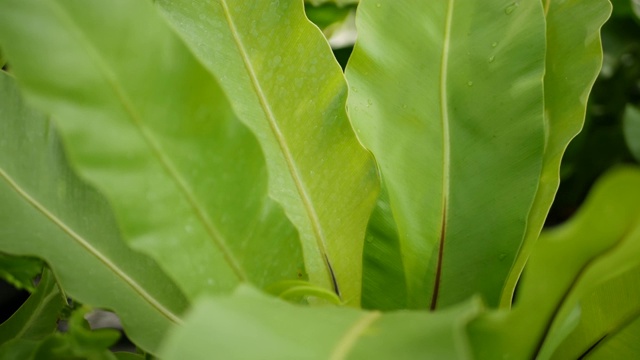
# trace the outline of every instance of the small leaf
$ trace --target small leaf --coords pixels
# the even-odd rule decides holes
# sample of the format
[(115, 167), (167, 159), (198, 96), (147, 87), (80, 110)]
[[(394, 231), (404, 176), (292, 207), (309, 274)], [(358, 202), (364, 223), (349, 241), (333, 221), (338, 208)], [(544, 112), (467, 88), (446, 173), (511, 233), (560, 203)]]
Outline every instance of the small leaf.
[(18, 340), (22, 339), (31, 340), (40, 340), (53, 333), (57, 328), (57, 323), (60, 312), (66, 303), (58, 289), (57, 285), (53, 276), (50, 271), (45, 270), (35, 291), (17, 311), (10, 318), (0, 325), (0, 345), (12, 340)]
[(32, 258), (11, 256), (0, 252), (0, 277), (18, 289), (25, 289), (31, 292), (35, 291), (35, 287), (33, 281), (35, 277), (42, 273), (43, 263), (40, 260)]

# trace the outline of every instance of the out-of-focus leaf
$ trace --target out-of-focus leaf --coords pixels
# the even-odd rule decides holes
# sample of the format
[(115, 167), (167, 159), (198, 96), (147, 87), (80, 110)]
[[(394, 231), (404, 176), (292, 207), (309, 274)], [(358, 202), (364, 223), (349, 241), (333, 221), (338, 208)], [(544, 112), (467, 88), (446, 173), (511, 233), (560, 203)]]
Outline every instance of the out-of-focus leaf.
[[(310, 21), (311, 21), (324, 31), (331, 26), (335, 24), (340, 23), (345, 20), (351, 9), (330, 4), (326, 4), (319, 6), (305, 6), (305, 12)], [(324, 35), (327, 35), (326, 31)]]
[(32, 101), (54, 115), (69, 153), (69, 158), (81, 174), (104, 193), (112, 206), (125, 238), (136, 249), (152, 256), (190, 298), (202, 293), (217, 293), (230, 290), (239, 282), (250, 281), (260, 287), (287, 277), (294, 279), (303, 273), (303, 261), (296, 231), (279, 206), (268, 197), (265, 161), (255, 137), (235, 116), (216, 81), (198, 62), (148, 1), (1, 0), (0, 37), (17, 76)]
[(365, 230), (378, 190), (378, 181), (373, 159), (360, 145), (349, 123), (345, 109), (347, 90), (345, 79), (321, 33), (305, 18), (302, 1), (224, 0), (198, 2), (183, 0), (158, 0), (159, 4), (168, 18), (206, 67), (215, 75), (230, 98), (237, 114), (257, 135), (266, 156), (269, 169), (271, 195), (284, 206), (285, 210), (298, 229), (302, 240), (306, 267), (311, 282), (335, 291), (348, 304), (360, 304), (361, 280), (361, 261)]
[[(585, 354), (595, 351), (607, 341), (610, 336), (614, 336), (640, 315), (640, 262), (637, 255), (640, 251), (640, 241), (635, 241), (636, 248), (622, 247), (604, 261), (596, 264), (586, 272), (577, 288), (558, 314), (557, 319), (550, 331), (550, 338), (555, 337), (558, 330), (563, 325), (566, 312), (573, 311), (571, 306), (580, 311), (580, 321), (562, 343), (557, 346), (544, 346), (541, 353), (543, 358), (552, 358), (546, 354), (553, 354), (552, 359), (561, 359), (582, 358)], [(597, 277), (613, 277), (604, 282)], [(639, 226), (633, 236), (640, 237)], [(591, 285), (586, 289), (579, 289), (585, 285)], [(624, 269), (628, 266), (635, 267), (631, 269)], [(617, 274), (622, 270), (623, 274)]]
[(357, 5), (359, 2), (359, 0), (305, 0), (305, 3), (308, 3), (314, 6), (320, 6), (326, 4), (333, 4), (339, 7), (343, 7), (353, 5)]
[(15, 339), (0, 345), (0, 360), (14, 360), (18, 359), (23, 360), (29, 360), (33, 359), (33, 355), (37, 349), (41, 341), (34, 340), (20, 339)]
[(126, 352), (116, 352), (114, 354), (117, 360), (145, 360), (145, 359), (144, 355), (137, 354)]
[(187, 317), (185, 326), (174, 332), (168, 339), (162, 354), (162, 359), (210, 359), (212, 354), (225, 359), (368, 359), (469, 359), (471, 354), (465, 334), (466, 324), (481, 311), (479, 301), (475, 299), (437, 313), (403, 311), (390, 313), (368, 312), (347, 308), (323, 307), (310, 308), (293, 305), (261, 294), (250, 288), (242, 287), (232, 296), (199, 300)]
[(50, 271), (45, 271), (35, 291), (20, 308), (17, 312), (12, 315), (9, 319), (0, 325), (0, 345), (14, 339), (40, 340), (54, 332), (57, 327), (57, 322), (60, 311), (65, 304), (64, 298), (59, 291), (54, 278)]
[(0, 277), (17, 288), (20, 289), (25, 289), (32, 292), (36, 289), (33, 283), (34, 278), (42, 272), (43, 264), (39, 259), (11, 256), (0, 252)]
[[(620, 168), (606, 175), (595, 187), (578, 213), (567, 223), (541, 235), (527, 265), (517, 300), (512, 310), (497, 311), (480, 318), (471, 324), (471, 336), (478, 358), (510, 358), (514, 359), (545, 358), (549, 354), (540, 352), (547, 343), (556, 344), (560, 343), (559, 335), (566, 336), (568, 332), (564, 330), (554, 333), (553, 324), (563, 325), (565, 319), (571, 320), (577, 299), (587, 304), (593, 300), (583, 297), (599, 285), (615, 278), (629, 269), (637, 268), (640, 263), (637, 253), (640, 246), (640, 177), (640, 170), (636, 168)], [(620, 317), (613, 312), (599, 325), (614, 325)], [(627, 315), (636, 303), (637, 299), (625, 305)], [(585, 328), (585, 321), (573, 326), (578, 332)], [(585, 350), (594, 344), (587, 341), (587, 346), (582, 348), (583, 343), (575, 344)], [(586, 321), (599, 321), (591, 314)], [(638, 287), (637, 277), (632, 286)], [(579, 352), (570, 357), (580, 356)]]
[(609, 334), (591, 354), (590, 352), (588, 359), (593, 360), (630, 359), (635, 359), (640, 357), (640, 314), (636, 314), (635, 320), (627, 326), (616, 333)]
[(64, 333), (56, 333), (50, 336), (40, 343), (33, 354), (33, 360), (58, 359), (71, 359), (110, 360), (115, 360), (116, 356), (109, 351), (109, 347), (115, 344), (120, 335), (119, 331), (112, 329), (107, 329), (91, 330), (84, 316), (90, 309), (85, 307), (75, 310), (72, 314), (68, 323), (68, 331)]
[[(179, 290), (151, 259), (130, 250), (121, 239), (109, 208), (103, 198), (80, 181), (68, 167), (56, 134), (46, 117), (24, 106), (13, 79), (0, 72), (0, 167), (0, 251), (18, 255), (40, 257), (48, 263), (68, 295), (83, 303), (114, 310), (118, 313), (130, 338), (147, 351), (154, 352), (168, 328), (179, 322), (179, 316), (186, 307), (186, 301)], [(6, 1), (0, 1), (2, 7), (1, 18), (10, 11)], [(3, 19), (0, 24), (3, 29), (8, 22)], [(0, 31), (2, 40), (8, 32)]]
[(636, 18), (640, 19), (640, 0), (630, 0), (633, 13), (634, 14)]
[(563, 155), (569, 143), (583, 127), (588, 96), (602, 65), (602, 47), (599, 34), (602, 26), (611, 13), (611, 6), (608, 0), (543, 0), (547, 22), (547, 44), (546, 67), (544, 80), (545, 112), (545, 140), (543, 164), (540, 182), (528, 220), (525, 238), (511, 269), (501, 297), (501, 306), (509, 307), (518, 280), (542, 228), (560, 183), (560, 166)]
[[(395, 252), (399, 252), (403, 262), (407, 296), (406, 305), (411, 308), (438, 308), (456, 303), (475, 293), (481, 293), (491, 306), (497, 305), (501, 289), (524, 235), (526, 219), (538, 185), (544, 141), (543, 125), (544, 17), (541, 3), (537, 1), (462, 1), (381, 0), (361, 3), (357, 11), (358, 40), (346, 71), (350, 85), (349, 112), (359, 138), (374, 154), (389, 194), (389, 204), (400, 238)], [(386, 294), (366, 294), (372, 298), (382, 298)], [(389, 255), (388, 267), (397, 259)], [(370, 280), (383, 283), (391, 280)]]
[(623, 121), (625, 139), (629, 149), (635, 158), (640, 162), (640, 109), (637, 108), (631, 105), (628, 105), (625, 110)]

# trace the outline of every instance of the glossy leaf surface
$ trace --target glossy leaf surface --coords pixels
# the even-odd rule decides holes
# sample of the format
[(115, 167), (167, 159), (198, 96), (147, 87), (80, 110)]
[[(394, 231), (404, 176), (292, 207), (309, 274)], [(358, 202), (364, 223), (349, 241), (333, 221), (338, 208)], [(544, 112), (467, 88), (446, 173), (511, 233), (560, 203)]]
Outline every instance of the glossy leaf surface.
[(346, 72), (350, 84), (349, 111), (357, 133), (364, 145), (374, 153), (389, 194), (389, 203), (400, 237), (399, 246), (395, 251), (401, 254), (407, 291), (406, 307), (414, 308), (436, 308), (453, 304), (479, 291), (491, 305), (496, 305), (506, 276), (524, 235), (526, 220), (537, 187), (544, 141), (543, 127), (544, 17), (540, 1), (456, 1), (382, 0), (361, 2), (357, 11), (358, 40)]
[[(638, 266), (637, 252), (640, 245), (640, 168), (620, 168), (608, 174), (597, 184), (580, 210), (569, 222), (542, 235), (538, 241), (527, 266), (516, 303), (511, 311), (500, 311), (482, 317), (472, 324), (471, 336), (479, 358), (547, 358), (544, 348), (547, 342), (557, 344), (563, 340), (555, 338), (553, 323), (566, 321), (573, 314), (576, 298), (588, 305), (590, 300), (585, 297), (601, 284), (613, 279)], [(624, 313), (629, 314), (636, 301), (624, 303), (626, 310), (611, 312), (600, 325), (607, 329), (607, 324), (615, 324)], [(579, 356), (599, 339), (596, 335), (594, 342), (585, 341), (578, 336), (575, 343), (569, 346), (583, 350), (570, 356)], [(572, 325), (577, 331), (584, 328), (584, 324)], [(572, 332), (563, 330), (559, 334), (564, 336)], [(595, 320), (592, 313), (585, 323)], [(636, 280), (634, 286), (639, 286)]]
[[(8, 75), (0, 72), (0, 164), (0, 250), (11, 254), (40, 257), (48, 263), (68, 295), (83, 303), (114, 310), (118, 313), (129, 336), (140, 346), (150, 352), (154, 352), (168, 328), (179, 322), (179, 316), (186, 307), (186, 301), (179, 290), (151, 259), (130, 250), (121, 239), (109, 208), (103, 198), (79, 180), (69, 169), (56, 133), (46, 117), (25, 106), (13, 80)], [(3, 1), (1, 18), (10, 11)], [(1, 20), (0, 28), (8, 22)]]
[(148, 1), (73, 1), (69, 0), (25, 1), (4, 0), (0, 24), (0, 35), (16, 74), (32, 100), (55, 115), (72, 162), (81, 174), (104, 193), (112, 205), (125, 239), (135, 248), (153, 256), (190, 298), (199, 294), (227, 291), (242, 281), (250, 281), (261, 287), (282, 279), (303, 276), (303, 266), (297, 234), (282, 210), (267, 195), (267, 176), (263, 157), (255, 137), (237, 120), (217, 83), (195, 59)]
[(602, 48), (600, 36), (600, 29), (611, 13), (611, 6), (608, 0), (543, 0), (546, 19), (547, 48), (546, 57), (546, 70), (544, 79), (545, 107), (545, 143), (542, 173), (535, 199), (528, 221), (525, 239), (510, 273), (501, 298), (501, 306), (509, 307), (515, 286), (542, 228), (560, 183), (560, 166), (563, 155), (569, 143), (583, 127), (588, 97), (602, 64)]
[(185, 326), (171, 335), (161, 356), (166, 359), (208, 359), (211, 353), (225, 359), (332, 359), (409, 359), (422, 358), (445, 359), (469, 359), (470, 351), (464, 332), (466, 324), (480, 312), (479, 301), (471, 301), (436, 314), (403, 311), (394, 313), (366, 312), (348, 308), (321, 307), (317, 308), (299, 307), (261, 294), (252, 289), (244, 287), (239, 289), (233, 296), (200, 300), (187, 317)]
[(377, 193), (378, 183), (372, 158), (359, 144), (348, 121), (345, 109), (347, 87), (342, 72), (321, 32), (305, 18), (303, 1), (221, 0), (198, 2), (183, 0), (158, 0), (168, 18), (203, 63), (220, 82), (240, 119), (248, 125), (258, 138), (268, 162), (271, 195), (283, 205), (289, 217), (299, 230), (303, 244), (306, 267), (311, 281), (340, 293), (345, 302), (356, 305), (360, 302), (361, 280), (361, 259), (365, 228)]

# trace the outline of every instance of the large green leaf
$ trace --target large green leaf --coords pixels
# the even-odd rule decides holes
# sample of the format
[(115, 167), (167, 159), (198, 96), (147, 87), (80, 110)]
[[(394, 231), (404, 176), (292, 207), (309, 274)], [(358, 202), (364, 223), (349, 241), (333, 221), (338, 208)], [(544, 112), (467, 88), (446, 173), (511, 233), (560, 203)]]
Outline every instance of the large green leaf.
[(370, 156), (359, 144), (348, 121), (345, 109), (347, 88), (342, 72), (321, 32), (305, 18), (302, 1), (218, 0), (208, 2), (184, 0), (158, 0), (168, 18), (206, 67), (215, 75), (230, 98), (237, 114), (257, 135), (267, 158), (270, 181), (270, 194), (281, 203), (301, 234), (306, 265), (311, 281), (327, 288), (333, 288), (348, 304), (359, 304), (361, 287), (361, 259), (365, 228), (373, 206), (378, 186), (374, 164)]
[(33, 340), (37, 340), (45, 338), (56, 330), (59, 314), (65, 304), (65, 300), (56, 285), (55, 279), (50, 271), (44, 271), (43, 275), (36, 290), (18, 310), (10, 318), (0, 325), (0, 345), (4, 344), (9, 341), (22, 339)]
[[(564, 355), (559, 358), (577, 358), (599, 340), (598, 332), (611, 330), (638, 310), (638, 300), (624, 294), (620, 286), (611, 282), (617, 281), (634, 285), (632, 292), (639, 292), (637, 276), (630, 283), (624, 279), (625, 273), (638, 268), (640, 260), (637, 256), (640, 245), (640, 168), (620, 168), (608, 174), (595, 187), (578, 213), (567, 223), (541, 235), (527, 265), (516, 303), (511, 311), (503, 310), (482, 317), (472, 323), (471, 333), (478, 358), (547, 358), (551, 352), (543, 348), (563, 343), (557, 336), (569, 336), (566, 341), (577, 341), (559, 346)], [(618, 288), (610, 295), (622, 295), (622, 299), (606, 298), (601, 284), (613, 285)], [(582, 303), (586, 317), (575, 324), (575, 306), (578, 301)], [(594, 313), (609, 310), (598, 318)], [(587, 330), (586, 336), (575, 334)], [(600, 299), (593, 299), (594, 290)], [(616, 303), (624, 308), (614, 309)]]
[(277, 299), (267, 297), (249, 288), (240, 288), (233, 296), (200, 300), (187, 317), (185, 326), (172, 334), (168, 339), (162, 354), (164, 359), (210, 359), (214, 353), (216, 357), (227, 359), (329, 359), (333, 360), (354, 359), (469, 359), (471, 354), (464, 330), (468, 322), (480, 312), (479, 301), (472, 301), (438, 313), (404, 311), (391, 313), (368, 312), (347, 308), (319, 307), (313, 308), (296, 306)]
[[(179, 322), (179, 316), (186, 307), (186, 301), (179, 290), (151, 259), (130, 250), (121, 239), (109, 208), (102, 197), (79, 180), (68, 167), (57, 136), (48, 119), (24, 105), (14, 82), (7, 74), (0, 73), (0, 251), (21, 255), (38, 256), (48, 263), (68, 295), (83, 303), (115, 310), (119, 315), (128, 334), (142, 348), (154, 352), (168, 328)], [(9, 9), (3, 4), (2, 17)]]
[(259, 145), (249, 130), (235, 118), (225, 97), (213, 77), (201, 66), (148, 1), (3, 0), (0, 18), (0, 39), (28, 96), (42, 108), (54, 114), (68, 148), (70, 159), (84, 177), (103, 191), (112, 205), (126, 240), (137, 249), (153, 256), (189, 297), (205, 292), (227, 291), (242, 281), (250, 281), (259, 286), (303, 275), (303, 264), (297, 233), (279, 206), (268, 197), (266, 167)]
[(600, 37), (600, 29), (611, 12), (611, 6), (608, 0), (543, 0), (547, 23), (547, 41), (546, 70), (544, 79), (545, 105), (545, 144), (542, 173), (540, 182), (528, 221), (526, 236), (505, 285), (501, 299), (501, 306), (509, 308), (516, 284), (542, 228), (558, 188), (560, 180), (560, 166), (563, 155), (569, 143), (580, 131), (584, 123), (586, 107), (589, 94), (602, 65), (602, 49)]
[[(374, 153), (389, 194), (389, 203), (400, 237), (398, 249), (403, 262), (407, 291), (406, 305), (412, 308), (435, 308), (455, 303), (477, 292), (481, 293), (491, 305), (497, 305), (503, 283), (523, 238), (527, 215), (534, 197), (540, 172), (543, 147), (543, 126), (544, 18), (541, 3), (536, 0), (514, 2), (505, 0), (465, 1), (380, 0), (362, 2), (358, 9), (358, 40), (346, 73), (350, 84), (349, 111), (357, 133), (363, 144)], [(378, 298), (385, 294), (369, 294)]]

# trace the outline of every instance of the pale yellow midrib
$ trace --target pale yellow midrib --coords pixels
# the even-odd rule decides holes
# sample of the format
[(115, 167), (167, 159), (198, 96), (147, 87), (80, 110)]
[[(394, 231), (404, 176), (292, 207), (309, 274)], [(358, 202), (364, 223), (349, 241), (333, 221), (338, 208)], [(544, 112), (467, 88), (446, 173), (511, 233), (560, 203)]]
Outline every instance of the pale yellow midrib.
[(111, 270), (116, 276), (120, 278), (155, 309), (171, 321), (177, 324), (183, 323), (180, 318), (167, 309), (161, 304), (141, 286), (109, 259), (106, 257), (81, 236), (59, 219), (18, 185), (4, 170), (0, 168), (0, 175), (9, 186), (13, 190), (28, 203), (53, 223), (77, 243)]
[(248, 278), (241, 266), (227, 246), (225, 238), (210, 221), (207, 211), (202, 208), (197, 199), (186, 182), (179, 174), (172, 162), (162, 150), (159, 144), (157, 144), (149, 130), (145, 127), (141, 118), (130, 101), (116, 81), (117, 77), (109, 70), (109, 66), (103, 61), (99, 53), (85, 37), (83, 33), (77, 26), (71, 17), (55, 2), (53, 2), (56, 6), (55, 10), (61, 15), (87, 52), (87, 53), (95, 62), (107, 82), (120, 102), (133, 124), (149, 147), (156, 158), (160, 162), (161, 166), (183, 195), (198, 219), (202, 224), (206, 232), (218, 248), (234, 273), (240, 281), (247, 281)]
[(333, 275), (327, 252), (327, 245), (319, 218), (305, 187), (290, 150), (284, 136), (279, 127), (272, 110), (261, 86), (247, 52), (241, 40), (237, 29), (233, 20), (226, 0), (220, 1), (226, 19), (235, 42), (249, 76), (251, 82), (258, 97), (261, 106), (276, 140), (282, 153), (297, 191), (300, 196), (315, 235), (319, 250), (327, 267), (327, 272), (331, 279), (337, 282), (337, 279)]
[(328, 360), (344, 360), (348, 355), (351, 350), (352, 350), (358, 339), (364, 332), (370, 326), (381, 316), (381, 313), (377, 311), (373, 311), (364, 315), (353, 324), (341, 338), (334, 348)]

